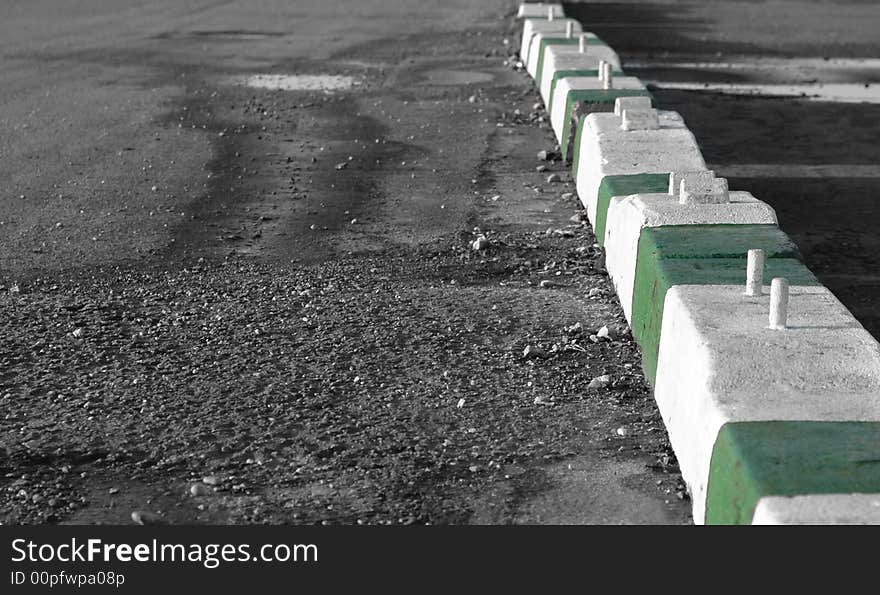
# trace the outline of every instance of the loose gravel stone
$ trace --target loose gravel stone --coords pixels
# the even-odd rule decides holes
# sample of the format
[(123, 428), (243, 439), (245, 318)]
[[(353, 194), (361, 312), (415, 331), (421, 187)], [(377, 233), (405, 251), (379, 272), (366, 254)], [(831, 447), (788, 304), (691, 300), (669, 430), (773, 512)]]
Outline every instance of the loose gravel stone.
[(152, 525), (163, 524), (163, 519), (160, 515), (147, 511), (136, 510), (131, 513), (131, 518), (134, 523), (141, 525)]
[(591, 380), (586, 388), (593, 389), (600, 389), (608, 387), (612, 381), (612, 377), (609, 375), (601, 375)]
[(192, 496), (206, 496), (212, 494), (213, 492), (210, 487), (202, 483), (195, 483), (190, 486), (189, 491)]
[(524, 348), (523, 353), (523, 357), (527, 359), (532, 358), (541, 358), (546, 357), (546, 352), (542, 349), (534, 345), (529, 345)]

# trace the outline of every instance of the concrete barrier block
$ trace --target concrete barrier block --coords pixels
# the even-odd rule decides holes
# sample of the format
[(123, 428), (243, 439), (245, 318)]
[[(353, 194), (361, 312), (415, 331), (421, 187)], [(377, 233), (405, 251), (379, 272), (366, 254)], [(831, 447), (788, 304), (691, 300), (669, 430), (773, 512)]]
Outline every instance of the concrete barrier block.
[(579, 52), (581, 38), (585, 39), (586, 47), (591, 48), (607, 47), (602, 41), (592, 33), (579, 31), (574, 31), (571, 37), (555, 32), (538, 32), (532, 36), (528, 50), (528, 58), (525, 62), (527, 72), (535, 79), (536, 85), (540, 83), (543, 67), (550, 48), (566, 47), (572, 49), (577, 48)]
[[(531, 49), (537, 50), (540, 46), (540, 42), (534, 43), (536, 35), (558, 38), (565, 37), (568, 30), (575, 34), (579, 34), (583, 31), (581, 24), (573, 19), (562, 18), (553, 20), (528, 19), (524, 21), (520, 52), (520, 59), (525, 65), (534, 64), (533, 68), (537, 66), (537, 51), (532, 63)], [(535, 70), (526, 68), (530, 75), (534, 77)]]
[[(548, 51), (545, 54), (543, 67), (540, 75), (539, 90), (546, 106), (550, 106), (552, 99), (551, 95), (554, 85), (560, 78), (573, 76), (590, 77), (597, 77), (601, 58), (588, 53), (568, 54), (561, 55)], [(618, 76), (623, 75), (618, 70)]]
[(854, 494), (816, 494), (804, 496), (765, 496), (759, 500), (755, 508), (752, 524), (769, 525), (880, 525), (880, 494)]
[(748, 192), (731, 192), (729, 204), (682, 205), (666, 194), (644, 194), (612, 198), (608, 209), (604, 243), (606, 254), (606, 268), (616, 288), (627, 321), (632, 324), (632, 308), (639, 241), (644, 228), (687, 225), (775, 225), (777, 221), (775, 211), (768, 205), (758, 200)]
[[(597, 77), (572, 77), (562, 79), (558, 82), (550, 110), (551, 125), (562, 149), (563, 157), (569, 159), (580, 121), (594, 112), (609, 112), (613, 110), (615, 101), (618, 97), (633, 96), (650, 96), (641, 81), (634, 77), (613, 77), (613, 88), (607, 89), (603, 80)], [(617, 126), (621, 124), (618, 117)]]
[(583, 77), (590, 78), (599, 76), (599, 66), (603, 61), (612, 65), (614, 76), (621, 77), (625, 75), (620, 67), (618, 58), (611, 48), (603, 45), (588, 45), (586, 55), (588, 60), (584, 62), (584, 53), (570, 51), (572, 47), (565, 45), (549, 45), (545, 51), (544, 64), (540, 74), (542, 96), (548, 109), (552, 106), (559, 80), (570, 77)]
[[(569, 37), (561, 37), (554, 33), (540, 34), (533, 35), (529, 51), (529, 59), (526, 63), (526, 70), (534, 79), (536, 84), (540, 89), (546, 67), (551, 63), (580, 56), (589, 55), (601, 60), (610, 53), (616, 56), (610, 48), (600, 39), (590, 32), (582, 32)], [(560, 50), (570, 50), (577, 49), (577, 52)]]
[(517, 18), (524, 18), (528, 19), (533, 18), (547, 18), (550, 10), (555, 18), (560, 18), (564, 17), (564, 11), (561, 3), (521, 3), (518, 9)]
[(606, 216), (608, 207), (612, 198), (618, 196), (627, 196), (635, 194), (656, 194), (665, 192), (669, 185), (670, 174), (662, 173), (652, 173), (648, 174), (609, 175), (602, 178), (599, 186), (595, 218), (592, 224), (596, 240), (600, 245), (604, 245)]
[(880, 449), (880, 423), (852, 421), (762, 421), (729, 423), (721, 428), (712, 455), (705, 521), (709, 524), (742, 524), (766, 522), (768, 516), (786, 524), (796, 519), (812, 524), (839, 523), (843, 518), (854, 518), (857, 511), (853, 509), (844, 514), (841, 507), (845, 502), (857, 507), (861, 522), (868, 522), (879, 515), (870, 512), (872, 502), (880, 493), (880, 463), (876, 462)]
[(759, 278), (762, 285), (769, 285), (774, 277), (783, 277), (798, 285), (820, 285), (815, 277), (802, 262), (801, 256), (794, 242), (775, 225), (685, 225), (648, 228), (642, 229), (638, 243), (633, 286), (631, 324), (632, 332), (642, 351), (642, 365), (646, 378), (652, 385), (655, 381), (666, 291), (676, 285), (727, 285), (742, 284), (745, 292), (747, 276), (747, 255), (749, 250), (760, 249), (765, 256)]
[(666, 292), (655, 392), (655, 397), (693, 501), (694, 520), (698, 523), (752, 522), (755, 503), (765, 496), (828, 493), (880, 493), (880, 367), (880, 346), (826, 287), (793, 285), (790, 289), (789, 327), (784, 330), (768, 329), (769, 295), (745, 296), (742, 284), (732, 285), (676, 285)]
[(594, 113), (581, 120), (572, 158), (577, 191), (594, 229), (603, 224), (598, 221), (597, 212), (600, 187), (605, 176), (643, 174), (666, 174), (673, 171), (705, 170), (706, 166), (694, 136), (686, 127), (680, 115), (676, 112), (658, 111), (659, 129), (627, 131), (621, 129), (621, 118), (611, 113)]

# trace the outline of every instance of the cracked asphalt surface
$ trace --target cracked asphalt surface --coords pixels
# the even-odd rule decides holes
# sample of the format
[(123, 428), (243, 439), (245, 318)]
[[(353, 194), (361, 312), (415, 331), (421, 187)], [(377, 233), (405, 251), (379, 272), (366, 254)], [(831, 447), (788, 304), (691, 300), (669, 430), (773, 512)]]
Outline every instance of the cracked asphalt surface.
[[(61, 5), (41, 0), (2, 8), (3, 87), (0, 91), (0, 174), (6, 182), (0, 194), (0, 445), (0, 520), (4, 523), (280, 523), (327, 524), (690, 523), (689, 506), (668, 441), (589, 227), (581, 223), (569, 173), (561, 163), (535, 158), (554, 142), (530, 79), (513, 65), (518, 31), (509, 2), (316, 2), (126, 2)], [(339, 91), (274, 91), (233, 84), (229, 78), (249, 74), (317, 74), (351, 76), (356, 85)], [(488, 244), (478, 251), (471, 244), (482, 235)], [(610, 341), (594, 336), (607, 325)]]

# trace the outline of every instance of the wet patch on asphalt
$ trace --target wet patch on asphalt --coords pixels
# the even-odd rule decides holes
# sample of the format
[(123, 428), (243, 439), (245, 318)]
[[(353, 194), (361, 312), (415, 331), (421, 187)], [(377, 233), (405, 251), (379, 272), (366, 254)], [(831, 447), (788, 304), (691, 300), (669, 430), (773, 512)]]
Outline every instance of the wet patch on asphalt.
[(257, 89), (288, 91), (320, 91), (329, 92), (348, 89), (358, 84), (357, 80), (349, 76), (322, 74), (249, 74), (230, 77), (222, 81), (228, 84), (244, 86)]

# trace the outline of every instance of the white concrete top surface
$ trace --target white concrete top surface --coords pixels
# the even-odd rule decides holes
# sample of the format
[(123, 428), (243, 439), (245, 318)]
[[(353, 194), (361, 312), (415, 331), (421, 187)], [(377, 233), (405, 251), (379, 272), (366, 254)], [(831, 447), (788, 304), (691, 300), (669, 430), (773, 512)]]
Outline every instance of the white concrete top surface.
[(769, 496), (761, 498), (757, 503), (752, 522), (755, 525), (880, 525), (880, 494), (814, 494), (816, 495), (782, 496)]
[(517, 18), (548, 18), (548, 9), (552, 7), (554, 13), (554, 17), (563, 17), (564, 13), (562, 5), (558, 3), (523, 3), (519, 5)]
[(556, 48), (566, 46), (549, 46), (545, 56), (544, 65), (541, 75), (540, 88), (540, 92), (545, 104), (549, 101), (551, 86), (555, 73), (562, 70), (598, 70), (602, 58), (588, 53), (566, 54), (561, 55), (550, 51)]
[[(532, 45), (534, 36), (538, 34), (553, 34), (548, 36), (557, 37), (564, 35), (567, 29), (567, 23), (572, 23), (572, 28), (573, 34), (578, 34), (582, 32), (582, 27), (580, 23), (574, 19), (564, 18), (551, 20), (541, 19), (527, 19), (524, 21), (522, 39), (520, 53), (520, 59), (527, 64), (531, 61), (530, 50), (533, 47), (540, 47)], [(535, 71), (528, 71), (533, 77)]]
[[(598, 192), (603, 176), (644, 173), (668, 173), (672, 171), (694, 171), (705, 170), (706, 166), (694, 135), (687, 129), (678, 112), (658, 111), (660, 129), (626, 131), (621, 129), (621, 117), (611, 113), (595, 113), (587, 116), (580, 142), (579, 151), (580, 160), (577, 166), (576, 186), (579, 197), (587, 212), (589, 220), (595, 226)], [(558, 92), (554, 97), (554, 102), (559, 97)]]
[[(558, 82), (552, 105), (548, 106), (550, 112), (551, 124), (558, 142), (562, 142), (564, 126), (569, 124), (565, 112), (568, 92), (574, 90), (603, 90), (603, 82), (597, 77), (566, 77)], [(645, 89), (644, 85), (637, 77), (613, 77), (613, 89), (634, 90), (641, 90)]]
[[(527, 50), (527, 58), (523, 61), (530, 76), (536, 79), (538, 66), (540, 58), (540, 47), (543, 40), (549, 38), (556, 38), (564, 36), (564, 28), (563, 31), (540, 31), (536, 32), (531, 36)], [(596, 38), (595, 34), (591, 33), (585, 33), (576, 28), (572, 36), (576, 39), (580, 36), (585, 36), (588, 38)], [(578, 44), (573, 46), (567, 46), (578, 48)], [(555, 46), (548, 44), (547, 48)], [(565, 44), (558, 44), (564, 47)]]
[(769, 293), (754, 297), (744, 296), (744, 285), (678, 285), (666, 292), (654, 395), (693, 500), (694, 521), (704, 523), (706, 493), (712, 450), (720, 428), (728, 422), (761, 421), (880, 421), (880, 345), (825, 286), (791, 286), (787, 330), (768, 329)]
[(671, 225), (720, 224), (777, 224), (776, 213), (772, 207), (758, 200), (748, 192), (730, 192), (730, 204), (681, 205), (676, 197), (668, 194), (641, 194), (613, 197), (609, 205), (605, 226), (604, 247), (606, 254), (606, 268), (617, 290), (621, 305), (628, 323), (632, 323), (632, 305), (639, 239), (643, 228)]
[[(612, 112), (598, 112), (589, 115), (585, 123), (585, 130), (592, 130), (598, 135), (611, 135), (627, 133), (621, 129), (622, 123), (621, 116)], [(676, 129), (687, 130), (687, 127), (682, 116), (678, 112), (667, 110), (657, 110), (658, 118), (661, 129)]]
[[(611, 64), (615, 70), (621, 70), (621, 63), (618, 54), (610, 47), (606, 45), (587, 45), (587, 54), (594, 56)], [(558, 56), (572, 55), (580, 53), (578, 45), (556, 45), (550, 44), (547, 48), (546, 52), (551, 50)]]

